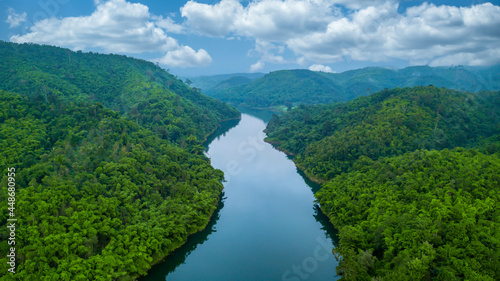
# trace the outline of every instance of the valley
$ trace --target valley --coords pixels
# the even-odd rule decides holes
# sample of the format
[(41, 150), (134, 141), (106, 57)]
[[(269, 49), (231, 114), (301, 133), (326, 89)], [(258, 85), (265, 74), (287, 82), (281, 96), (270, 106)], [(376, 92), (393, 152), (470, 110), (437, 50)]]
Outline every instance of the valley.
[[(1, 177), (0, 253), (10, 253), (8, 223), (14, 214), (9, 208), (8, 172), (15, 168), (16, 280), (296, 280), (500, 280), (500, 209), (500, 97), (497, 65), (482, 67), (439, 67), (415, 66), (396, 70), (372, 67), (338, 73), (303, 70), (281, 70), (268, 73), (240, 73), (179, 79), (155, 63), (121, 55), (76, 51), (47, 45), (0, 42), (0, 148)], [(0, 280), (10, 280), (8, 255), (0, 256)]]

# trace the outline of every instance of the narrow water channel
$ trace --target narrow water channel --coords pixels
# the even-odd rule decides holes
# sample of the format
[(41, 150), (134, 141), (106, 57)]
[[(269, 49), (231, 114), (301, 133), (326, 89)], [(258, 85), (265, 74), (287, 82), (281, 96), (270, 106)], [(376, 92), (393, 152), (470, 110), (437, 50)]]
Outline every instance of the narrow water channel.
[(210, 142), (206, 153), (210, 157), (213, 166), (224, 171), (226, 178), (224, 193), (221, 203), (212, 220), (205, 230), (190, 237), (187, 243), (172, 254), (163, 262), (155, 266), (143, 280), (208, 280), (227, 281), (286, 280), (294, 281), (305, 280), (337, 280), (335, 269), (338, 263), (331, 252), (337, 235), (326, 218), (314, 204), (313, 192), (318, 188), (302, 176), (288, 157), (263, 141), (265, 128), (269, 114), (242, 113), (242, 120), (237, 124), (225, 124), (233, 128), (221, 128), (221, 133)]

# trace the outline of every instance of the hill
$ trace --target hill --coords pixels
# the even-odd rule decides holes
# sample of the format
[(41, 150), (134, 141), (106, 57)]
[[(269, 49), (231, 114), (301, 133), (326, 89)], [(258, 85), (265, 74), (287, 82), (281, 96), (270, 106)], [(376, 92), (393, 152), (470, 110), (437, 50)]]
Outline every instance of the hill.
[[(184, 243), (189, 235), (203, 229), (207, 224), (221, 197), (223, 173), (213, 168), (203, 152), (202, 141), (225, 120), (239, 118), (239, 112), (226, 104), (200, 94), (152, 63), (123, 56), (76, 52), (57, 47), (0, 42), (0, 158), (2, 191), (0, 195), (1, 280), (11, 280), (7, 271), (14, 269), (17, 280), (131, 280), (146, 273), (150, 267)], [(7, 244), (11, 233), (7, 225), (15, 217), (15, 244)], [(14, 245), (15, 268), (6, 263)]]
[(438, 149), (451, 148), (459, 146), (468, 147), (480, 140), (500, 132), (500, 97), (498, 92), (483, 92), (479, 94), (468, 93), (429, 86), (386, 90), (345, 103), (325, 105), (301, 106), (281, 116), (275, 116), (269, 123), (266, 129), (269, 142), (276, 143), (280, 149), (299, 156), (294, 161), (310, 176), (320, 181), (328, 180), (341, 173), (349, 171), (358, 157), (363, 155), (375, 160), (381, 157), (397, 155), (417, 149)]
[(191, 88), (153, 63), (120, 55), (105, 55), (94, 53), (73, 52), (63, 48), (30, 44), (17, 44), (0, 42), (0, 53), (3, 58), (0, 62), (0, 89), (30, 96), (43, 96), (46, 101), (52, 96), (57, 96), (66, 101), (99, 102), (106, 107), (119, 112), (156, 132), (163, 138), (179, 144), (191, 135), (202, 141), (205, 137), (216, 129), (222, 120), (239, 118), (239, 112), (230, 106), (208, 97)]
[(267, 107), (283, 105), (288, 106), (294, 104), (303, 103), (304, 100), (308, 100), (308, 103), (326, 103), (334, 101), (342, 101), (348, 99), (340, 96), (341, 93), (340, 88), (333, 84), (331, 80), (327, 77), (311, 71), (305, 70), (284, 70), (270, 73), (261, 78), (257, 79), (245, 84), (229, 88), (217, 89), (212, 89), (205, 91), (206, 94), (235, 105), (243, 105), (257, 107)]
[(485, 155), (473, 149), (458, 148), (453, 150), (419, 150), (399, 156), (372, 161), (361, 157), (353, 171), (340, 175), (327, 183), (316, 195), (323, 211), (330, 217), (333, 224), (339, 229), (340, 244), (335, 253), (343, 257), (336, 271), (343, 276), (342, 280), (399, 280), (403, 281), (424, 280), (500, 280), (500, 233), (499, 209), (500, 197), (500, 178), (497, 171), (500, 167), (500, 155)]
[(397, 70), (373, 67), (337, 73), (314, 72), (307, 70), (291, 70), (275, 71), (245, 84), (222, 88), (205, 90), (206, 94), (232, 104), (240, 104), (255, 107), (262, 107), (285, 106), (292, 107), (302, 104), (323, 104), (351, 100), (357, 97), (371, 94), (387, 88), (422, 86), (432, 85), (452, 89), (475, 92), (486, 90), (499, 90), (500, 86), (498, 82), (498, 66), (486, 67), (438, 67), (416, 66)]
[(192, 86), (201, 89), (203, 92), (211, 89), (215, 87), (220, 83), (235, 77), (243, 77), (252, 80), (257, 79), (265, 75), (262, 73), (236, 73), (232, 74), (228, 74), (212, 75), (206, 76), (186, 77), (182, 79), (187, 80), (191, 80)]
[(467, 93), (430, 86), (385, 90), (350, 102), (326, 105), (300, 106), (280, 116), (275, 115), (266, 128), (268, 140), (282, 150), (295, 155), (294, 162), (311, 178), (324, 184), (315, 196), (323, 211), (339, 231), (340, 245), (335, 251), (342, 258), (336, 271), (343, 276), (342, 280), (461, 280), (465, 279), (496, 280), (500, 277), (499, 209), (493, 207), (500, 203), (500, 179), (495, 171), (500, 167), (500, 92)]

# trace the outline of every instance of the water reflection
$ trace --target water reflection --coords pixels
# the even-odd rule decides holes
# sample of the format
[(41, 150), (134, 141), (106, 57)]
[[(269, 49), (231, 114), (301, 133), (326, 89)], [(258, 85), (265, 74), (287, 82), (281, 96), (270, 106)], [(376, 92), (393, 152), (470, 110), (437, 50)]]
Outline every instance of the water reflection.
[(312, 183), (297, 170), (293, 162), (282, 153), (263, 141), (263, 130), (272, 113), (261, 113), (256, 118), (254, 109), (251, 116), (245, 111), (240, 122), (223, 124), (216, 134), (210, 137), (207, 153), (212, 155), (212, 166), (224, 170), (227, 180), (224, 191), (227, 198), (217, 210), (207, 229), (190, 237), (187, 243), (172, 254), (162, 263), (156, 266), (143, 280), (236, 280), (240, 281), (267, 280), (334, 280), (340, 278), (334, 274), (337, 263), (331, 252), (336, 240), (336, 233), (326, 217), (314, 203), (313, 192), (319, 189), (319, 185)]
[(209, 135), (203, 144), (204, 147), (207, 152), (209, 144), (213, 142), (213, 141), (225, 136), (230, 130), (238, 125), (241, 120), (242, 119), (237, 119), (235, 120), (230, 120), (222, 122), (221, 126), (220, 127), (216, 129), (217, 130), (210, 135)]
[(217, 232), (215, 225), (220, 218), (220, 212), (224, 205), (225, 198), (224, 196), (224, 192), (222, 192), (221, 199), (217, 208), (211, 218), (205, 229), (188, 237), (187, 242), (179, 248), (174, 251), (161, 262), (153, 267), (149, 272), (147, 276), (137, 279), (142, 281), (147, 280), (165, 280), (165, 276), (174, 271), (179, 266), (185, 263), (186, 258), (200, 245), (207, 241), (211, 234)]

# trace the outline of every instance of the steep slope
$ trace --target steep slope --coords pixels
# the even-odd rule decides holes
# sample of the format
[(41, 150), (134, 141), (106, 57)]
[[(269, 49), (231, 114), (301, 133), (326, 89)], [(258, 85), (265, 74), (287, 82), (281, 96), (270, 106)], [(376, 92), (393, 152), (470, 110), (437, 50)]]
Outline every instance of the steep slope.
[[(211, 167), (209, 159), (203, 154), (202, 141), (226, 119), (239, 119), (239, 112), (230, 106), (201, 94), (151, 63), (123, 56), (75, 52), (57, 47), (0, 42), (0, 164), (1, 168), (0, 221), (0, 280), (12, 280), (8, 270), (14, 270), (16, 280), (130, 280), (147, 273), (150, 266), (184, 243), (189, 235), (202, 229), (206, 226), (221, 197), (223, 173)], [(15, 218), (16, 245), (7, 243), (10, 232), (8, 218)], [(15, 268), (7, 263), (12, 246), (15, 246)]]
[(17, 44), (0, 42), (0, 54), (3, 58), (0, 62), (0, 89), (30, 96), (42, 95), (47, 101), (52, 94), (65, 100), (101, 102), (104, 106), (120, 112), (153, 130), (164, 138), (176, 143), (180, 143), (191, 135), (201, 140), (216, 129), (221, 120), (240, 118), (238, 111), (220, 102), (205, 96), (193, 89), (152, 63), (119, 55), (106, 55), (91, 53), (73, 52), (67, 49), (31, 44)]
[[(135, 276), (146, 274), (152, 263), (160, 259), (185, 242), (188, 235), (203, 229), (218, 204), (222, 188), (223, 173), (211, 167), (205, 156), (190, 153), (161, 139), (154, 133), (97, 104), (81, 103), (66, 103), (56, 98), (51, 101), (36, 100), (30, 101), (27, 97), (0, 91), (0, 111), (2, 115), (0, 125), (0, 164), (2, 168), (0, 204), (0, 224), (1, 280), (9, 280), (7, 257), (10, 247), (15, 246), (16, 263), (15, 276), (19, 280), (42, 280), (46, 278), (53, 280), (128, 280)], [(7, 218), (17, 218), (15, 245), (7, 245), (8, 229)], [(15, 204), (9, 205), (7, 168), (15, 169), (11, 176), (14, 180)]]
[(500, 92), (465, 93), (430, 86), (387, 90), (343, 104), (300, 106), (281, 116), (274, 116), (266, 128), (268, 140), (283, 150), (297, 155), (293, 160), (310, 177), (324, 183), (315, 196), (323, 211), (339, 231), (340, 245), (335, 250), (335, 254), (342, 257), (336, 270), (345, 280), (498, 280), (500, 276), (500, 216), (499, 209), (494, 207), (500, 204), (500, 178), (496, 172), (500, 167)]
[(328, 180), (341, 173), (349, 171), (359, 156), (363, 155), (375, 160), (381, 157), (396, 155), (417, 149), (440, 149), (474, 145), (481, 137), (488, 137), (500, 131), (500, 97), (498, 92), (475, 94), (459, 92), (428, 86), (387, 90), (343, 104), (323, 105), (307, 107), (300, 107), (280, 117), (276, 116), (267, 126), (268, 142), (277, 143), (279, 148), (299, 156), (295, 160), (298, 166), (304, 169), (307, 175), (319, 181)]

